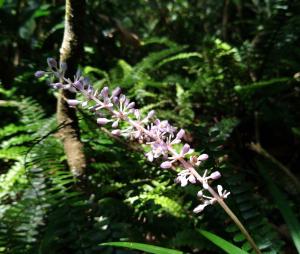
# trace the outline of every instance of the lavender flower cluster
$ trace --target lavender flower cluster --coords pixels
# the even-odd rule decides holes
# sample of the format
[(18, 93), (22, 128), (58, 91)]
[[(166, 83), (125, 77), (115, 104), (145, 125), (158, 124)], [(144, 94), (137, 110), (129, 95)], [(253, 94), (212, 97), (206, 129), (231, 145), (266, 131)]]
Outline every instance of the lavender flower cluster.
[[(223, 189), (221, 185), (217, 185), (217, 193), (209, 186), (210, 182), (221, 177), (220, 172), (216, 171), (207, 176), (207, 170), (202, 176), (194, 169), (209, 158), (207, 154), (203, 154), (196, 156), (193, 149), (191, 149), (189, 144), (184, 144), (178, 153), (176, 148), (181, 144), (185, 134), (183, 129), (178, 130), (174, 127), (166, 120), (162, 121), (155, 118), (155, 111), (150, 111), (144, 118), (139, 110), (135, 108), (135, 103), (130, 101), (121, 91), (119, 87), (110, 92), (108, 87), (104, 87), (101, 91), (95, 90), (87, 78), (83, 77), (78, 71), (73, 80), (65, 77), (65, 72), (67, 67), (65, 63), (58, 64), (54, 58), (48, 58), (47, 61), (49, 67), (49, 71), (37, 71), (34, 75), (38, 78), (47, 75), (59, 80), (58, 82), (51, 82), (50, 86), (55, 89), (62, 89), (83, 95), (81, 100), (75, 99), (66, 99), (70, 107), (75, 107), (80, 105), (94, 113), (97, 118), (98, 125), (105, 125), (110, 124), (112, 128), (111, 134), (118, 136), (122, 136), (146, 145), (150, 146), (150, 151), (146, 153), (147, 159), (152, 162), (154, 159), (161, 158), (162, 162), (159, 167), (166, 169), (180, 167), (183, 169), (179, 173), (174, 181), (184, 187), (190, 184), (195, 184), (200, 183), (203, 188), (197, 193), (200, 203), (193, 211), (197, 213), (201, 212), (206, 206), (211, 205), (217, 202), (221, 199), (226, 199), (230, 193)], [(204, 195), (205, 189), (212, 194), (212, 196)]]

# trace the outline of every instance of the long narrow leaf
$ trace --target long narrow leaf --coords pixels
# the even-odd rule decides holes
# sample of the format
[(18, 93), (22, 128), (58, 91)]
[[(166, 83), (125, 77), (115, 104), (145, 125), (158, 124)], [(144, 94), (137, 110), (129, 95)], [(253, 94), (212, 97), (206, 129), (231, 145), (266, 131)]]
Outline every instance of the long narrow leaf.
[(227, 253), (232, 254), (248, 254), (247, 252), (243, 250), (229, 242), (218, 236), (210, 232), (203, 230), (199, 230), (200, 234), (216, 245)]
[(110, 242), (106, 243), (99, 244), (102, 246), (109, 246), (120, 247), (124, 247), (137, 250), (143, 251), (148, 253), (159, 254), (183, 254), (183, 252), (175, 250), (165, 248), (152, 245), (138, 243), (132, 242)]
[(272, 197), (286, 223), (292, 238), (295, 246), (299, 254), (300, 254), (300, 223), (297, 218), (297, 217), (290, 207), (287, 202), (288, 199), (280, 189), (268, 178), (263, 170), (263, 164), (257, 161), (256, 163), (258, 166), (260, 173), (264, 178), (267, 184), (267, 186)]

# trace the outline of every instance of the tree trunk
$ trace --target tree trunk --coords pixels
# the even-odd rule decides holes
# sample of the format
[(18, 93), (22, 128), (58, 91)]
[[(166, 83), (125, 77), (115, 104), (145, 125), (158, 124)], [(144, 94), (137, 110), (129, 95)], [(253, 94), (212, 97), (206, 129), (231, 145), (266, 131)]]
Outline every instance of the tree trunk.
[[(84, 37), (83, 32), (85, 8), (85, 0), (66, 0), (65, 13), (65, 25), (63, 41), (60, 50), (60, 62), (67, 63), (68, 69), (67, 67), (66, 77), (73, 78), (77, 70), (77, 66), (83, 52), (83, 39)], [(86, 161), (83, 151), (83, 146), (80, 140), (80, 135), (78, 125), (78, 121), (75, 110), (69, 107), (64, 98), (73, 98), (75, 95), (67, 91), (62, 90), (59, 95), (57, 105), (57, 113), (58, 125), (63, 123), (66, 125), (61, 130), (59, 134), (63, 142), (68, 164), (70, 169), (75, 176), (81, 176), (85, 173)]]

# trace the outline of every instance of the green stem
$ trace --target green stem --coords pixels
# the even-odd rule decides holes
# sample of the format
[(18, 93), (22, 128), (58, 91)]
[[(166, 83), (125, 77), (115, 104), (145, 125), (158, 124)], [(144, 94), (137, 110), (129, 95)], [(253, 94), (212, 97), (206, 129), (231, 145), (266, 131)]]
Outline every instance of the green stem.
[[(209, 186), (208, 186), (207, 190), (209, 191), (212, 196), (213, 196), (223, 209), (237, 226), (248, 241), (252, 247), (256, 254), (261, 254), (261, 252), (251, 236), (242, 223), (219, 195)], [(191, 164), (183, 159), (180, 159), (180, 161), (186, 169), (190, 170), (191, 173), (196, 177), (199, 182), (203, 183), (203, 179), (200, 175), (194, 168)]]

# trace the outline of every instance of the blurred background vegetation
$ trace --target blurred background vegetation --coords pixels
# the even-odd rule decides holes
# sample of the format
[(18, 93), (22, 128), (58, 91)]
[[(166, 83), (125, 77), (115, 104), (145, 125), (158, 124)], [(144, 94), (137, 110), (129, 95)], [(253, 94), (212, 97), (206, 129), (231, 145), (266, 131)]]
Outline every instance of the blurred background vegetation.
[[(84, 74), (91, 79), (96, 87), (108, 86), (112, 88), (120, 86), (143, 111), (155, 109), (159, 117), (185, 129), (188, 133), (186, 138), (198, 152), (206, 152), (211, 156), (204, 168), (219, 170), (223, 176), (221, 182), (232, 194), (227, 202), (249, 230), (263, 253), (298, 253), (294, 243), (300, 240), (300, 232), (297, 226), (300, 206), (299, 192), (300, 110), (300, 2), (296, 0), (115, 0), (87, 0), (83, 39), (84, 53), (80, 64)], [(197, 204), (195, 185), (181, 188), (173, 183), (175, 174), (147, 161), (138, 146), (113, 139), (104, 130), (97, 127), (92, 116), (81, 110), (77, 112), (81, 137), (87, 159), (86, 182), (79, 184), (68, 168), (63, 147), (56, 135), (58, 127), (55, 116), (57, 93), (48, 88), (45, 79), (36, 80), (33, 75), (35, 71), (45, 68), (47, 56), (58, 58), (64, 29), (64, 0), (0, 0), (0, 231), (0, 253), (138, 253), (133, 251), (98, 246), (103, 242), (123, 240), (148, 243), (181, 250), (185, 253), (223, 253), (196, 231), (201, 228), (215, 233), (249, 252), (250, 247), (243, 236), (218, 206), (208, 208), (203, 214), (195, 215), (191, 212)]]

